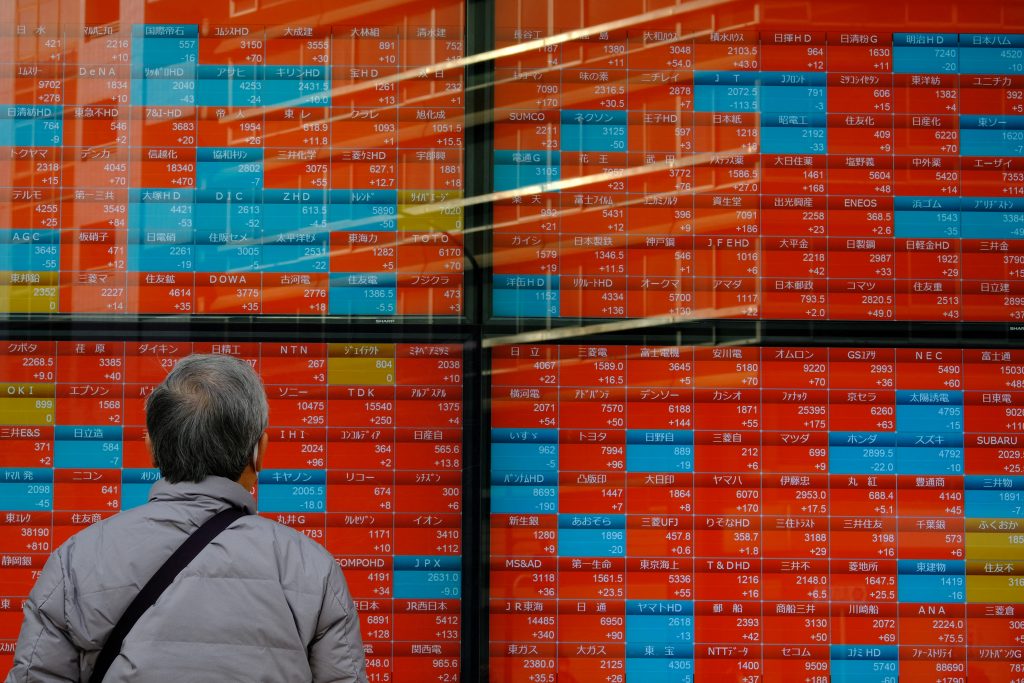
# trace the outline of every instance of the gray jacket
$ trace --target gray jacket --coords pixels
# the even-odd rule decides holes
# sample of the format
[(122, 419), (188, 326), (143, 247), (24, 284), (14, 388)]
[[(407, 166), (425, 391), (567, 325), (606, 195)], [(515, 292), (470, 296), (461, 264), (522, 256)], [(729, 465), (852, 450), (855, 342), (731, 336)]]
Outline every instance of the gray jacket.
[[(365, 660), (356, 611), (339, 567), (322, 547), (294, 530), (252, 514), (236, 521), (199, 554), (136, 624), (103, 681), (244, 683), (323, 682), (366, 683)], [(24, 608), (25, 617), (8, 683), (87, 681), (97, 655), (113, 626), (141, 588), (186, 537), (211, 516), (231, 504), (255, 510), (253, 497), (235, 482), (213, 476), (199, 483), (154, 483), (148, 503), (88, 527), (70, 539), (50, 556)]]

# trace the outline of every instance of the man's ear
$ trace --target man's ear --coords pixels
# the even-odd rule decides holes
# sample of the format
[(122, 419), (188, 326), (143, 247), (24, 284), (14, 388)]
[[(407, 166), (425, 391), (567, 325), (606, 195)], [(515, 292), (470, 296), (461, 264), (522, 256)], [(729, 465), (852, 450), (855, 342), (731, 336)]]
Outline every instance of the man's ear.
[(147, 430), (144, 434), (144, 442), (147, 450), (150, 455), (150, 459), (154, 466), (156, 465), (155, 459), (154, 457), (152, 443)]
[(264, 457), (266, 451), (269, 443), (269, 437), (267, 432), (264, 432), (260, 438), (254, 450), (253, 465), (253, 470), (258, 473), (262, 469)]

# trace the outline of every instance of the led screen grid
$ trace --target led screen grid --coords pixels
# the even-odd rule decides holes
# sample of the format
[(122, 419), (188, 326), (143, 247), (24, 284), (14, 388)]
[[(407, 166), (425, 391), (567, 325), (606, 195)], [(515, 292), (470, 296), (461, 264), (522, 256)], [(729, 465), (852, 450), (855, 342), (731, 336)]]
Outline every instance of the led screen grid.
[(1021, 530), (1024, 483), (1024, 354), (1021, 350), (555, 345), (512, 345), (492, 351), (490, 598), (490, 680), (497, 682), (580, 681), (912, 681), (1020, 680), (1024, 645), (1024, 535)]
[(20, 626), (22, 604), (50, 552), (78, 530), (117, 511), (144, 503), (157, 476), (144, 445), (144, 398), (179, 359), (195, 351), (231, 354), (252, 363), (265, 382), (270, 406), (270, 442), (257, 488), (259, 513), (299, 530), (326, 547), (342, 568), (359, 610), (370, 681), (453, 681), (460, 671), (462, 516), (462, 347), (444, 344), (175, 342), (87, 342), (0, 341), (0, 670), (7, 671)]
[(496, 59), (494, 121), (495, 175), (493, 314), (498, 317), (620, 318), (664, 315), (774, 319), (1021, 321), (1024, 315), (1024, 36), (1013, 24), (996, 33), (921, 32), (912, 20), (872, 21), (870, 5), (856, 11), (839, 4), (834, 11), (850, 20), (832, 24), (809, 22), (768, 30), (751, 21), (703, 22), (684, 13), (650, 25), (622, 10), (613, 27), (568, 40), (565, 31), (580, 28), (577, 6), (497, 0), (497, 48), (545, 41), (543, 46)]
[[(464, 55), (462, 3), (442, 1), (425, 7), (366, 8), (337, 15), (344, 25), (333, 25), (301, 4), (222, 16), (222, 8), (194, 8), (195, 3), (151, 3), (95, 23), (25, 23), (25, 13), (0, 17), (0, 313), (106, 313), (458, 316), (462, 314), (462, 197), (463, 114), (462, 69), (447, 66)], [(261, 25), (272, 14), (279, 22)]]

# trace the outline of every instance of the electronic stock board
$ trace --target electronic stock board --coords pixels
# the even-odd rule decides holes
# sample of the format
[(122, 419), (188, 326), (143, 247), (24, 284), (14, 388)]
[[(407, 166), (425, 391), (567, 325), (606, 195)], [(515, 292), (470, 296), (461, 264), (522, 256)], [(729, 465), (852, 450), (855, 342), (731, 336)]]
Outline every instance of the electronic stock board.
[(926, 6), (917, 7), (927, 32), (908, 19), (914, 3), (874, 4), (860, 16), (854, 4), (828, 3), (822, 22), (757, 22), (758, 2), (704, 23), (647, 7), (633, 19), (616, 21), (611, 7), (585, 16), (594, 30), (581, 36), (564, 33), (582, 22), (577, 5), (498, 1), (495, 39), (499, 49), (519, 48), (494, 60), (494, 249), (493, 314), (500, 317), (635, 318), (658, 316), (820, 320), (1024, 321), (1024, 101), (1024, 35), (1008, 32), (996, 7), (980, 10), (975, 24), (991, 28), (968, 33), (973, 15), (958, 5), (960, 22), (926, 21)]
[(437, 681), (458, 674), (461, 634), (462, 474), (462, 354), (460, 345), (442, 344), (195, 342), (152, 340), (142, 342), (17, 340), (0, 343), (0, 543), (0, 641), (5, 671), (21, 621), (21, 604), (51, 551), (84, 526), (146, 501), (151, 484), (159, 477), (144, 444), (144, 399), (178, 359), (192, 353), (226, 353), (249, 361), (265, 381), (270, 407), (269, 445), (257, 487), (258, 512), (304, 533), (324, 545), (342, 567), (360, 614), (370, 680), (425, 680), (423, 671), (433, 671)]
[(0, 80), (0, 189), (5, 228), (0, 246), (0, 311), (8, 313), (367, 316), (459, 316), (462, 312), (462, 69), (445, 67), (463, 55), (462, 3), (407, 4), (400, 12), (323, 12), (312, 16), (296, 5), (264, 11), (210, 12), (199, 3), (148, 3), (106, 21), (73, 11), (29, 21), (6, 20), (0, 55), (6, 73)]
[[(1020, 518), (1023, 356), (1014, 344), (957, 345), (962, 323), (1024, 323), (1024, 17), (1013, 3), (529, 2), (368, 4), (357, 8), (236, 2), (222, 8), (163, 2), (114, 9), (101, 2), (20, 2), (0, 23), (0, 308), (0, 452), (0, 671), (10, 662), (24, 598), (48, 553), (82, 526), (142, 502), (156, 474), (143, 448), (142, 400), (178, 358), (191, 352), (229, 353), (251, 361), (268, 385), (271, 445), (256, 493), (260, 512), (321, 541), (343, 567), (360, 611), (371, 681), (626, 681), (1024, 680)], [(463, 334), (485, 339), (508, 328), (633, 318), (810, 321), (806, 340), (741, 348), (583, 339), (564, 344), (463, 345)], [(883, 326), (894, 321), (935, 323), (950, 342), (914, 346)], [(822, 342), (813, 331), (841, 321), (874, 321), (872, 341)], [(160, 333), (120, 326), (98, 335), (94, 322), (168, 315)], [(68, 334), (27, 333), (18, 325), (53, 319), (69, 322)], [(338, 322), (389, 321), (388, 333), (348, 334)], [(213, 333), (199, 322), (214, 316), (229, 321)], [(282, 320), (299, 321), (284, 340)], [(493, 43), (472, 34), (493, 27)]]
[[(370, 680), (457, 680), (462, 652), (462, 345), (400, 335), (357, 340), (310, 327), (270, 342), (260, 319), (460, 318), (462, 314), (462, 69), (446, 66), (464, 55), (464, 8), (458, 1), (343, 10), (330, 2), (259, 7), (246, 3), (151, 2), (126, 5), (93, 2), (13, 3), (5, 5), (0, 21), (0, 311), (6, 320), (0, 358), (0, 439), (5, 443), (0, 461), (0, 668), (6, 671), (21, 622), (21, 605), (49, 553), (79, 528), (142, 502), (157, 475), (143, 445), (143, 399), (180, 357), (195, 352), (232, 354), (250, 361), (266, 382), (271, 413), (271, 444), (256, 492), (260, 512), (322, 543), (343, 568), (360, 612)], [(84, 339), (85, 319), (130, 320), (142, 315), (174, 315), (165, 337), (124, 326)], [(210, 315), (252, 319), (251, 328), (229, 327), (198, 342), (194, 321)], [(44, 327), (38, 338), (24, 332), (40, 319), (62, 319), (75, 328), (59, 340)]]
[(1019, 575), (1022, 549), (1024, 355), (1020, 349), (621, 346), (575, 345), (511, 345), (494, 351), (492, 393), (490, 648), (492, 681), (608, 680), (879, 681), (1020, 680), (1024, 583)]

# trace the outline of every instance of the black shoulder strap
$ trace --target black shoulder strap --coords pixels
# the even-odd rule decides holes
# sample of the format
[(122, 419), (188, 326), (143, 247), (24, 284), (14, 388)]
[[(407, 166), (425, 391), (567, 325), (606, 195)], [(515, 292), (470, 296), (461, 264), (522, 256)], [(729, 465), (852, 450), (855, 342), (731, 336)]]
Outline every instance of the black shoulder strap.
[(190, 562), (218, 535), (231, 524), (242, 516), (249, 514), (244, 508), (230, 507), (213, 516), (188, 537), (184, 543), (177, 549), (145, 585), (123, 614), (111, 632), (96, 661), (89, 683), (101, 683), (113, 661), (119, 655), (124, 639), (147, 609), (154, 604), (164, 591)]

